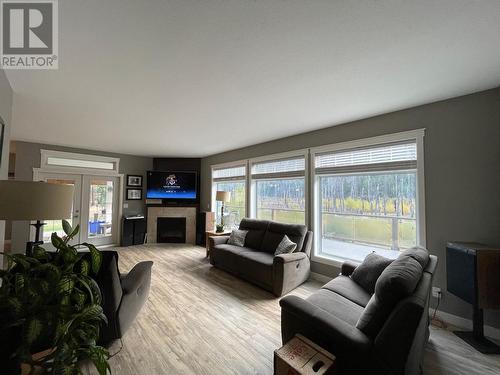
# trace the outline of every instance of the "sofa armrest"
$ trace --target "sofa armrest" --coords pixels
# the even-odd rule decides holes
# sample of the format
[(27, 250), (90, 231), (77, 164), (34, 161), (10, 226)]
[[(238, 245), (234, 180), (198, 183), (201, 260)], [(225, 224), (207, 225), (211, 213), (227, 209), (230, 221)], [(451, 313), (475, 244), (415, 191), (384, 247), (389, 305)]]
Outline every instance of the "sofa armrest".
[(324, 310), (297, 296), (287, 296), (280, 300), (282, 312), (282, 331), (283, 343), (288, 342), (296, 333), (301, 334), (307, 337), (321, 346), (327, 346), (325, 350), (332, 350), (327, 347), (334, 348), (333, 354), (341, 359), (350, 361), (351, 357), (362, 358), (364, 353), (369, 352), (373, 346), (371, 339), (358, 329)]
[(151, 283), (151, 270), (153, 263), (152, 261), (146, 261), (136, 264), (128, 274), (122, 277), (121, 284), (122, 284), (123, 294), (117, 316), (118, 324), (117, 326), (119, 337), (122, 337), (125, 332), (132, 324), (135, 318), (142, 308), (148, 297)]
[(296, 252), (294, 253), (289, 253), (276, 255), (273, 260), (274, 265), (275, 264), (280, 263), (286, 263), (298, 261), (308, 257), (306, 254), (302, 252)]
[(209, 245), (210, 249), (217, 245), (224, 244), (226, 244), (228, 241), (230, 236), (209, 236)]
[(273, 262), (273, 293), (277, 296), (282, 296), (295, 288), (307, 280), (310, 274), (310, 261), (308, 256), (302, 252), (296, 252), (298, 253), (281, 254), (274, 257)]
[(353, 262), (347, 261), (346, 261), (342, 264), (341, 269), (341, 275), (346, 276), (350, 276), (354, 271), (357, 267), (357, 264)]
[(122, 289), (124, 294), (129, 294), (135, 292), (144, 282), (146, 278), (150, 280), (151, 270), (153, 263), (152, 261), (144, 261), (136, 264), (128, 274), (122, 275), (121, 280)]

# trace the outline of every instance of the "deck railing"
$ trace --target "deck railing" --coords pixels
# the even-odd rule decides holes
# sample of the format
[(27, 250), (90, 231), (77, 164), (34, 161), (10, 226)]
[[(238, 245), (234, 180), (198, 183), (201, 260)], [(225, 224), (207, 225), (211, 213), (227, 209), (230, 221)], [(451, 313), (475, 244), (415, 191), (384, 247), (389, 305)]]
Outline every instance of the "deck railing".
[[(379, 246), (394, 250), (415, 246), (416, 242), (416, 219), (402, 216), (391, 216), (349, 213), (327, 212), (322, 211), (322, 238), (334, 239), (354, 243)], [(305, 223), (305, 210), (289, 208), (265, 207), (258, 207), (257, 216), (258, 218), (294, 224), (301, 224)], [(246, 208), (238, 206), (226, 206), (226, 212), (233, 216), (235, 221), (238, 222), (243, 218), (242, 214)]]

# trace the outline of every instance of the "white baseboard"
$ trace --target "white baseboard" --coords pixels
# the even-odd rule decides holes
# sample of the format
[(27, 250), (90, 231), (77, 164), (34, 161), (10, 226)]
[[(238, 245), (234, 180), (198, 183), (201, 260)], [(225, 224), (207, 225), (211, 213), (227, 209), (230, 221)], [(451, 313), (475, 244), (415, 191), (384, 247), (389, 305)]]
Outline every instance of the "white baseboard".
[[(472, 330), (472, 320), (458, 316), (438, 310), (436, 316), (438, 317), (446, 323), (457, 327), (463, 329), (468, 330)], [(490, 326), (485, 325), (484, 330), (485, 336), (498, 340), (500, 340), (500, 329)], [(431, 316), (434, 314), (434, 309), (429, 309)]]
[(326, 283), (332, 280), (333, 278), (325, 275), (313, 272), (310, 272), (310, 279), (311, 279), (324, 283)]

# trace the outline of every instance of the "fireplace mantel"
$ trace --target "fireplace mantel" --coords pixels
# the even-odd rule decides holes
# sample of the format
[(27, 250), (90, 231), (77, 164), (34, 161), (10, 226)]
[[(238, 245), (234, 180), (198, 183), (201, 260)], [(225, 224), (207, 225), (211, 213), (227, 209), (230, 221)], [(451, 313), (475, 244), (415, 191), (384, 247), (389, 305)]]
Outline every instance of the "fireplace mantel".
[(186, 243), (194, 245), (196, 244), (196, 207), (148, 207), (147, 228), (147, 243), (157, 243), (157, 219), (163, 217), (179, 217), (186, 218)]

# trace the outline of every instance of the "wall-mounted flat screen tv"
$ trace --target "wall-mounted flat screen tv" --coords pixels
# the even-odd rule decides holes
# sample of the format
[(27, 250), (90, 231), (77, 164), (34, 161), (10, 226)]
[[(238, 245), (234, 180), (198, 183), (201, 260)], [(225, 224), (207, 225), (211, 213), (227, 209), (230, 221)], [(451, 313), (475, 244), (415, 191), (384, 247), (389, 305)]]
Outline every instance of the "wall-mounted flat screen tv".
[(190, 171), (147, 171), (147, 188), (146, 197), (150, 199), (190, 200), (196, 199), (197, 195), (197, 173)]

